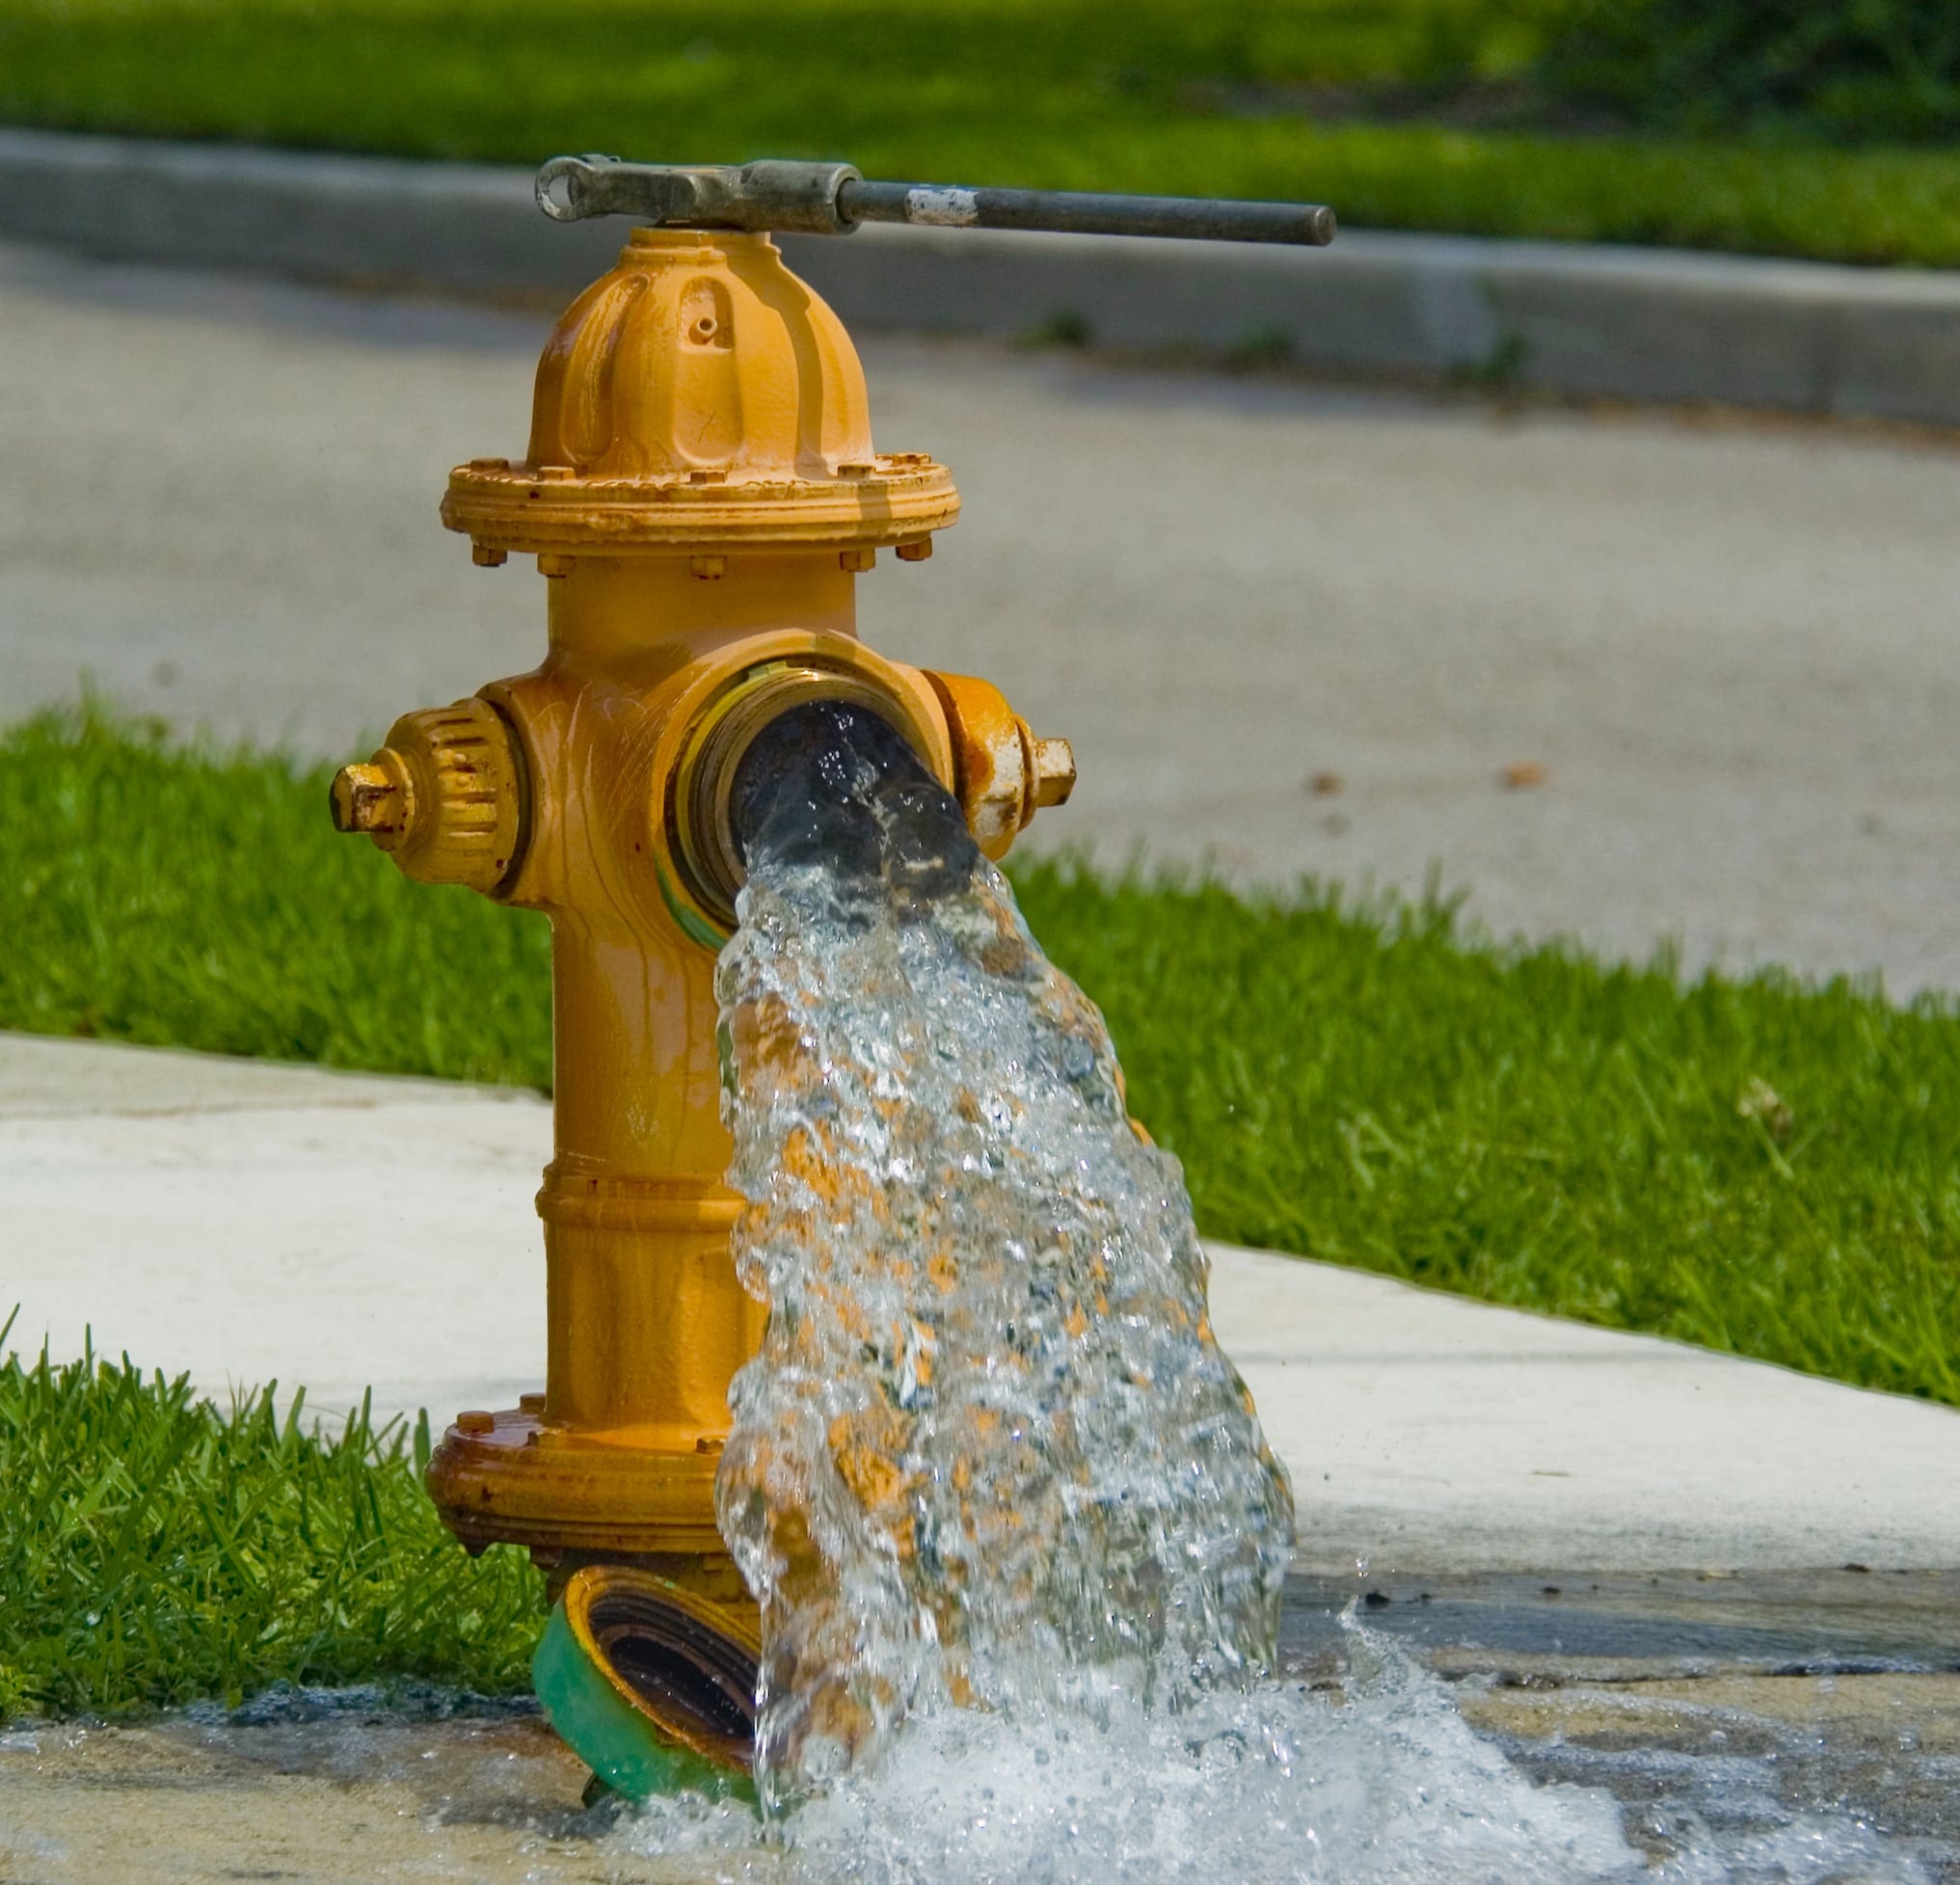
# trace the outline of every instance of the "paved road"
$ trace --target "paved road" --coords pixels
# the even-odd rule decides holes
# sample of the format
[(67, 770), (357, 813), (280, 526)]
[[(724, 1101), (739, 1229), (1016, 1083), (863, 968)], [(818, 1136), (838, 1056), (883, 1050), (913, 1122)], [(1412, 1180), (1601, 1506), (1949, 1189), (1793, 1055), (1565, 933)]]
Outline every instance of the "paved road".
[[(77, 1354), (92, 1324), (97, 1348), (192, 1377), (221, 1401), (232, 1386), (307, 1384), (313, 1408), (341, 1411), (371, 1385), (379, 1413), (506, 1406), (540, 1382), (544, 1345), (544, 1262), (530, 1195), (551, 1145), (550, 1107), (528, 1093), (0, 1034), (0, 1223), (9, 1226), (0, 1308), (21, 1303), (13, 1345)], [(1497, 1308), (1323, 1264), (1213, 1246), (1212, 1321), (1256, 1397), (1270, 1440), (1294, 1475), (1303, 1566), (1339, 1576), (1366, 1559), (1378, 1575), (1529, 1570), (1945, 1568), (1960, 1565), (1960, 1414), (1674, 1344)]]
[[(997, 677), (1040, 726), (1075, 737), (1085, 777), (1075, 804), (1042, 828), (1120, 860), (1134, 845), (1275, 879), (1305, 870), (1415, 887), (1433, 864), (1496, 930), (1570, 934), (1636, 957), (1672, 935), (1694, 960), (1783, 960), (1811, 972), (1883, 969), (1893, 990), (1960, 986), (1959, 723), (1960, 452), (1838, 432), (1545, 413), (1511, 417), (1482, 406), (1123, 368), (1067, 356), (881, 341), (866, 348), (882, 444), (937, 451), (960, 476), (967, 518), (926, 566), (885, 565), (863, 587), (866, 632), (895, 654)], [(447, 465), (470, 454), (522, 451), (540, 316), (380, 301), (58, 259), (16, 249), (0, 265), (0, 716), (73, 695), (85, 670), (117, 700), (191, 724), (345, 753), (405, 707), (444, 700), (535, 660), (543, 584), (526, 566), (479, 573), (433, 515)], [(1543, 767), (1544, 784), (1508, 790), (1505, 767)]]

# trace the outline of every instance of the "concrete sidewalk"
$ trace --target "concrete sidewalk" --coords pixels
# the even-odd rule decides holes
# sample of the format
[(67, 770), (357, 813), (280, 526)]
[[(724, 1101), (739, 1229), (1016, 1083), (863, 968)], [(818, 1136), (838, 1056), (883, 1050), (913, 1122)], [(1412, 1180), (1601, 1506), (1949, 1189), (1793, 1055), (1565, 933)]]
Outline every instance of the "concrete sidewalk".
[[(275, 1378), (322, 1409), (347, 1406), (371, 1385), (380, 1413), (505, 1405), (542, 1381), (544, 1273), (530, 1198), (550, 1149), (550, 1108), (534, 1095), (104, 1045), (0, 1036), (0, 1312), (20, 1302), (12, 1346), (75, 1355), (92, 1327), (96, 1349), (192, 1377), (212, 1396)], [(1299, 1496), (1302, 1567), (1339, 1575), (1487, 1571), (1960, 1567), (1960, 1414), (1680, 1346), (1486, 1306), (1317, 1263), (1215, 1247), (1213, 1320), (1250, 1386)]]

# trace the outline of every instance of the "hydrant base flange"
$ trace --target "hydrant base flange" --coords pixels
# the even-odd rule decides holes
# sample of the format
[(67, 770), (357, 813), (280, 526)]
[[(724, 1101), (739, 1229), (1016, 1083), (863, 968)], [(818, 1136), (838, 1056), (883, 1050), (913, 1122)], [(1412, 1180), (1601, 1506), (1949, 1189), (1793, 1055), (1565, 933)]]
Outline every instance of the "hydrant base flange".
[(501, 1541), (539, 1548), (623, 1554), (687, 1553), (725, 1561), (727, 1552), (716, 1523), (713, 1494), (719, 1452), (677, 1453), (637, 1445), (630, 1432), (614, 1437), (550, 1427), (530, 1410), (498, 1411), (488, 1434), (450, 1427), (429, 1463), (424, 1482), (446, 1525), (472, 1549)]

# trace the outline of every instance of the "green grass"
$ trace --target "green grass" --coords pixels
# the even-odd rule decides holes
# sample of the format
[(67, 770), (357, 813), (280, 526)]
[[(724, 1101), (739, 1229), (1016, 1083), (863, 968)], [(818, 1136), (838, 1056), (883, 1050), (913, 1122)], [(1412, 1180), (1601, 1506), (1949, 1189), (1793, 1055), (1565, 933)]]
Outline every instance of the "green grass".
[(365, 844), (337, 839), (327, 822), (327, 771), (297, 768), (275, 758), (176, 749), (97, 718), (55, 715), (0, 736), (0, 1026), (372, 1069), (543, 1086), (550, 1083), (549, 934), (544, 920), (497, 909), (466, 890), (409, 885)]
[(472, 1561), (445, 1535), (417, 1481), (428, 1433), (375, 1432), (362, 1412), (324, 1439), (307, 1434), (300, 1400), (281, 1419), (268, 1389), (223, 1413), (194, 1398), (186, 1383), (91, 1359), (54, 1367), (43, 1358), (0, 1365), (0, 1716), (128, 1712), (212, 1696), (234, 1702), (278, 1681), (328, 1684), (384, 1677), (421, 1678), (497, 1693), (523, 1689), (541, 1619), (537, 1578), (521, 1552), (498, 1547)]
[[(1014, 873), (1033, 928), (1108, 1013), (1141, 1118), (1182, 1159), (1207, 1233), (1349, 1264), (1490, 1300), (1689, 1340), (1877, 1387), (1960, 1404), (1960, 1015), (1931, 999), (1901, 1009), (1868, 986), (1706, 977), (1686, 986), (1667, 968), (1607, 967), (1567, 949), (1502, 949), (1463, 936), (1446, 906), (1353, 907), (1324, 887), (1247, 902), (1215, 885), (1108, 878), (1039, 861)], [(368, 845), (336, 836), (325, 818), (325, 775), (260, 755), (187, 751), (92, 718), (52, 716), (0, 739), (0, 1026), (544, 1086), (550, 1080), (548, 943), (543, 919), (406, 881)]]
[[(614, 149), (649, 158), (729, 162), (763, 154), (846, 156), (873, 175), (1045, 185), (1327, 199), (1353, 224), (1700, 246), (1858, 260), (1945, 264), (1960, 261), (1960, 153), (1941, 147), (1852, 148), (1734, 134), (1693, 141), (1444, 127), (1450, 100), (1465, 93), (1522, 93), (1517, 123), (1558, 124), (1556, 100), (1532, 105), (1530, 76), (1572, 10), (1572, 0), (1249, 0), (1229, 7), (1188, 0), (727, 0), (708, 13), (665, 0), (584, 0), (576, 8), (490, 0), (14, 0), (0, 15), (0, 118), (21, 123), (533, 163), (559, 150)], [(1385, 87), (1399, 121), (1367, 121)]]
[(1106, 1010), (1142, 1120), (1182, 1158), (1201, 1226), (1209, 1235), (1336, 1261), (1482, 1299), (1698, 1343), (1859, 1384), (1960, 1405), (1960, 1017), (1947, 1002), (1893, 1008), (1868, 985), (1708, 976), (1685, 986), (1668, 966), (1609, 968), (1570, 949), (1466, 946), (1448, 905), (1352, 909), (1327, 889), (1247, 903), (1218, 886), (1100, 881), (1087, 873), (1036, 868), (1016, 880), (1032, 927)]
[[(1139, 1114), (1182, 1159), (1207, 1233), (1330, 1259), (1488, 1299), (1681, 1338), (1960, 1406), (1960, 1015), (1947, 1004), (1890, 1005), (1873, 989), (1606, 967), (1567, 950), (1495, 948), (1462, 935), (1447, 906), (1348, 907), (1325, 888), (1247, 902), (1213, 884), (1104, 878), (1067, 864), (1031, 862), (1014, 873), (1031, 925), (1109, 1014)], [(443, 1532), (416, 1479), (428, 1439), (354, 1420), (341, 1439), (309, 1437), (264, 1393), (225, 1414), (129, 1365), (46, 1364), (0, 1364), (0, 1714), (133, 1710), (210, 1695), (235, 1699), (271, 1683), (425, 1678), (493, 1692), (520, 1688), (538, 1622), (535, 1576), (512, 1549), (470, 1561)], [(549, 1080), (548, 943), (543, 923), (467, 894), (408, 883), (368, 846), (332, 833), (323, 772), (259, 754), (189, 749), (87, 714), (45, 716), (0, 736), (0, 1026), (538, 1085)]]

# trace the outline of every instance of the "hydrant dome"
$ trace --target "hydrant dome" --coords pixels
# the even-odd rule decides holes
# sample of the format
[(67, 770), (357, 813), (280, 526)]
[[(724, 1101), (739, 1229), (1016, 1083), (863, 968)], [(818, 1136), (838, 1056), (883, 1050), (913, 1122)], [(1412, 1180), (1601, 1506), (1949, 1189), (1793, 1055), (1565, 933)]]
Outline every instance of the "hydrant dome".
[(718, 471), (731, 481), (777, 482), (832, 478), (841, 465), (873, 457), (867, 389), (857, 354), (834, 313), (784, 268), (772, 242), (756, 238), (676, 237), (638, 230), (614, 272), (593, 284), (568, 309), (545, 348), (538, 370), (529, 463), (570, 466), (586, 477), (681, 480), (699, 471)]
[(572, 303), (546, 345), (538, 366), (529, 451), (523, 465), (479, 459), (452, 472), (443, 519), (489, 552), (614, 552), (880, 544), (916, 540), (954, 520), (959, 502), (949, 472), (924, 453), (876, 453), (863, 371), (847, 334), (830, 308), (789, 271), (768, 236), (636, 229), (615, 267)]

